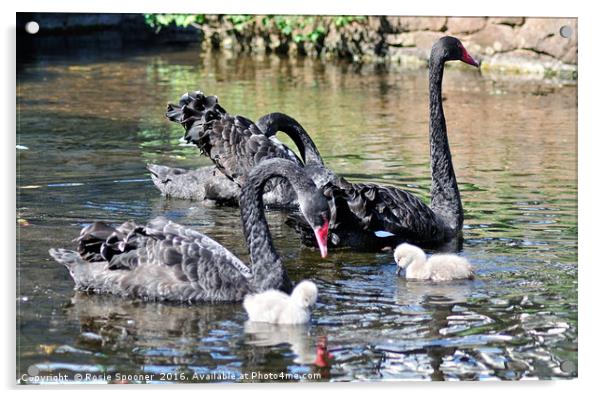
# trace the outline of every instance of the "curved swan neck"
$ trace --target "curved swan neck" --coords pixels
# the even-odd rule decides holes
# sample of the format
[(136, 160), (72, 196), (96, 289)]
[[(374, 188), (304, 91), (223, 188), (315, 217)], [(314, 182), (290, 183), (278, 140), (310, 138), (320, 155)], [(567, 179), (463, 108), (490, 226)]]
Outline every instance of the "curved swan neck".
[(274, 247), (265, 214), (262, 196), (266, 182), (273, 177), (280, 177), (288, 180), (299, 198), (303, 194), (303, 190), (316, 189), (312, 182), (304, 175), (300, 168), (283, 159), (270, 159), (261, 163), (252, 170), (242, 188), (240, 200), (242, 224), (251, 259), (255, 287), (260, 291), (284, 286), (287, 290), (291, 290), (291, 283), (281, 261), (280, 257)]
[(452, 230), (457, 230), (461, 228), (463, 221), (463, 211), (457, 182), (452, 162), (452, 157), (448, 141), (445, 118), (443, 110), (442, 89), (442, 83), (444, 67), (444, 60), (436, 53), (432, 53), (429, 68), (429, 108), (430, 114), (429, 129), (432, 183), (431, 190), (431, 208), (442, 217)]
[(264, 133), (267, 137), (274, 135), (280, 131), (284, 132), (296, 145), (300, 153), (301, 157), (306, 165), (317, 164), (323, 165), (323, 161), (315, 144), (303, 127), (293, 118), (283, 113), (276, 112), (264, 116), (258, 120), (256, 124)]

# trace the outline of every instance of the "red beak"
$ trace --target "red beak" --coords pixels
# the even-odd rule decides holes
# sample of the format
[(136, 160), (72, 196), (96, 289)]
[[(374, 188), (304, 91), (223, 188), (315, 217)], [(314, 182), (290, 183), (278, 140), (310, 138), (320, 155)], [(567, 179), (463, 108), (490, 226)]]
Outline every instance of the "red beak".
[(322, 258), (326, 258), (328, 250), (327, 249), (328, 232), (329, 226), (329, 220), (325, 220), (323, 226), (315, 228), (314, 231), (318, 244)]
[(461, 47), (462, 51), (462, 56), (461, 61), (473, 66), (478, 67), (479, 67), (479, 65), (478, 61), (474, 60), (472, 57), (463, 46)]

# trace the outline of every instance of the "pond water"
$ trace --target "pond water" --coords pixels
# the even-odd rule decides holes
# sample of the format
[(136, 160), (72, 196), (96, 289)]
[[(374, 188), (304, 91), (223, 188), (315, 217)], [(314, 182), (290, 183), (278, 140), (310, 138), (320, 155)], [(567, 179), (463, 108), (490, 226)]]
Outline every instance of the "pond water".
[[(577, 118), (576, 87), (549, 82), (494, 79), (467, 68), (448, 68), (444, 78), (445, 109), (452, 152), (465, 210), (464, 241), (461, 253), (477, 267), (476, 281), (440, 284), (409, 282), (396, 276), (392, 253), (357, 253), (347, 250), (332, 251), (324, 261), (314, 249), (301, 247), (295, 233), (284, 224), (284, 214), (273, 211), (268, 216), (276, 245), (293, 280), (313, 279), (321, 292), (309, 326), (288, 328), (249, 324), (241, 304), (188, 306), (151, 303), (74, 292), (68, 272), (48, 257), (49, 247), (71, 247), (81, 228), (96, 219), (118, 224), (130, 218), (142, 222), (160, 214), (209, 234), (246, 260), (246, 250), (237, 209), (204, 207), (194, 202), (162, 198), (144, 169), (147, 161), (188, 168), (211, 164), (196, 149), (179, 145), (182, 129), (164, 118), (165, 103), (177, 100), (183, 92), (198, 89), (217, 95), (227, 111), (254, 119), (271, 111), (290, 113), (308, 129), (329, 166), (351, 180), (391, 184), (409, 190), (427, 200), (430, 186), (427, 69), (405, 70), (386, 65), (362, 66), (308, 59), (282, 59), (275, 56), (233, 56), (221, 53), (201, 55), (196, 46), (176, 49), (52, 56), (29, 59), (18, 66), (17, 103), (17, 144), (28, 147), (17, 151), (17, 368), (17, 380), (24, 375), (67, 375), (71, 381), (81, 372), (100, 378), (105, 375), (148, 375), (154, 381), (203, 381), (202, 377), (257, 381), (272, 377), (328, 381), (397, 379), (440, 380), (532, 379), (569, 378), (577, 376)], [(326, 343), (330, 355), (319, 355), (331, 365), (316, 364), (317, 349)]]

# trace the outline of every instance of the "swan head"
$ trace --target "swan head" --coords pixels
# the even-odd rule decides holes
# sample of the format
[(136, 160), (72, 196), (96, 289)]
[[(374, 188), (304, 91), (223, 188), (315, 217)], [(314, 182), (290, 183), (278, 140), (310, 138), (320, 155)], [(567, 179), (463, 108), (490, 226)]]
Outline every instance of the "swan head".
[(306, 192), (298, 197), (300, 209), (305, 218), (313, 230), (320, 250), (321, 255), (323, 258), (327, 256), (327, 251), (328, 233), (331, 215), (328, 199), (315, 187), (311, 192)]
[(291, 295), (292, 300), (302, 307), (307, 308), (312, 306), (316, 303), (317, 299), (318, 291), (317, 286), (313, 282), (306, 280), (299, 282), (294, 289)]
[(415, 261), (426, 262), (426, 256), (423, 250), (416, 246), (406, 243), (398, 245), (394, 252), (394, 258), (396, 263), (398, 267), (397, 272), (398, 276), (401, 272), (401, 271), (406, 269), (409, 265)]
[(433, 45), (431, 57), (436, 56), (441, 58), (443, 62), (457, 60), (473, 66), (479, 67), (479, 62), (474, 59), (467, 51), (459, 39), (451, 36), (444, 36)]

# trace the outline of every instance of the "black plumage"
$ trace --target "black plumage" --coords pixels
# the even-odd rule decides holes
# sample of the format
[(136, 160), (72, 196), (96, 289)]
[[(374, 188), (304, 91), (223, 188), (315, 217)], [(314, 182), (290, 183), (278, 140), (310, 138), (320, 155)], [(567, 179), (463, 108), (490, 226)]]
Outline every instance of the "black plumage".
[[(49, 253), (58, 262), (67, 267), (75, 283), (77, 289), (152, 300), (163, 300), (181, 302), (203, 302), (241, 301), (246, 294), (259, 292), (269, 289), (280, 289), (290, 294), (292, 284), (271, 241), (271, 237), (263, 208), (262, 195), (265, 184), (272, 178), (286, 179), (293, 187), (307, 221), (316, 231), (316, 238), (326, 235), (330, 216), (327, 200), (300, 168), (289, 160), (273, 159), (262, 162), (249, 173), (243, 186), (240, 199), (242, 224), (251, 259), (251, 266), (246, 265), (223, 246), (206, 235), (180, 225), (159, 216), (145, 225), (138, 225), (130, 221), (114, 228), (98, 221), (83, 229), (78, 240), (78, 252), (64, 249), (50, 249)], [(321, 242), (325, 250), (325, 238)], [(107, 246), (112, 250), (103, 250)]]
[[(221, 142), (214, 137), (213, 143), (217, 142), (216, 148), (228, 148), (230, 142), (237, 142), (237, 150), (227, 152), (230, 159), (239, 159), (244, 173), (253, 165), (264, 158), (281, 157), (290, 159), (299, 165), (308, 162), (322, 162), (319, 152), (309, 136), (294, 131), (302, 127), (293, 119), (281, 113), (274, 113), (262, 116), (254, 126), (247, 120), (242, 129), (230, 137), (228, 142)], [(189, 170), (161, 165), (148, 164), (147, 168), (150, 172), (153, 183), (165, 196), (181, 199), (196, 200), (221, 205), (238, 206), (240, 192), (241, 174), (240, 170), (230, 169), (228, 177), (215, 166), (208, 166)], [(199, 92), (191, 92), (183, 95), (178, 105), (169, 104), (166, 115), (170, 121), (179, 123), (186, 129), (185, 140), (199, 146), (201, 153), (209, 155), (214, 145), (201, 145), (202, 128), (213, 128), (205, 125), (208, 119), (215, 120), (215, 115), (227, 115), (224, 109), (218, 105), (216, 97), (208, 97)], [(285, 184), (271, 184), (267, 188), (263, 198), (265, 205), (272, 208), (297, 208), (296, 197)], [(294, 140), (303, 160), (298, 159), (294, 152), (274, 136), (279, 131), (283, 131)], [(211, 117), (207, 118), (204, 114), (206, 107), (212, 107)], [(216, 164), (225, 156), (218, 153), (215, 157)], [(258, 134), (264, 134), (268, 140), (252, 136)], [(210, 137), (214, 130), (206, 133)], [(246, 120), (239, 116), (239, 120)]]
[[(294, 119), (282, 114), (268, 115), (257, 122), (258, 126), (266, 131), (266, 136), (277, 130), (285, 131), (300, 148), (306, 163), (305, 170), (331, 201), (331, 234), (329, 238), (329, 245), (371, 250), (406, 242), (410, 242), (424, 246), (437, 246), (455, 239), (461, 232), (463, 221), (463, 212), (460, 195), (453, 167), (442, 104), (442, 95), (441, 91), (444, 62), (451, 60), (460, 60), (475, 66), (479, 66), (466, 51), (458, 39), (447, 36), (435, 43), (431, 52), (429, 78), (429, 105), (430, 115), (429, 132), (431, 152), (431, 171), (432, 175), (431, 202), (430, 207), (410, 193), (392, 186), (350, 183), (325, 167), (315, 145), (305, 130)], [(293, 214), (287, 222), (299, 232), (304, 243), (311, 244), (311, 231), (301, 218)]]
[[(304, 163), (296, 156), (294, 152), (274, 138), (266, 136), (252, 121), (242, 116), (233, 116), (227, 113), (218, 103), (217, 96), (205, 96), (201, 91), (185, 93), (180, 100), (179, 105), (168, 104), (166, 116), (170, 120), (181, 124), (185, 130), (185, 140), (196, 145), (202, 153), (211, 158), (219, 171), (240, 186), (244, 184), (246, 176), (253, 167), (264, 159), (280, 158), (289, 160), (302, 167)], [(282, 179), (275, 178), (266, 185), (266, 193), (274, 197), (269, 200), (270, 205), (290, 206), (295, 204), (295, 197), (294, 192), (290, 185)]]

